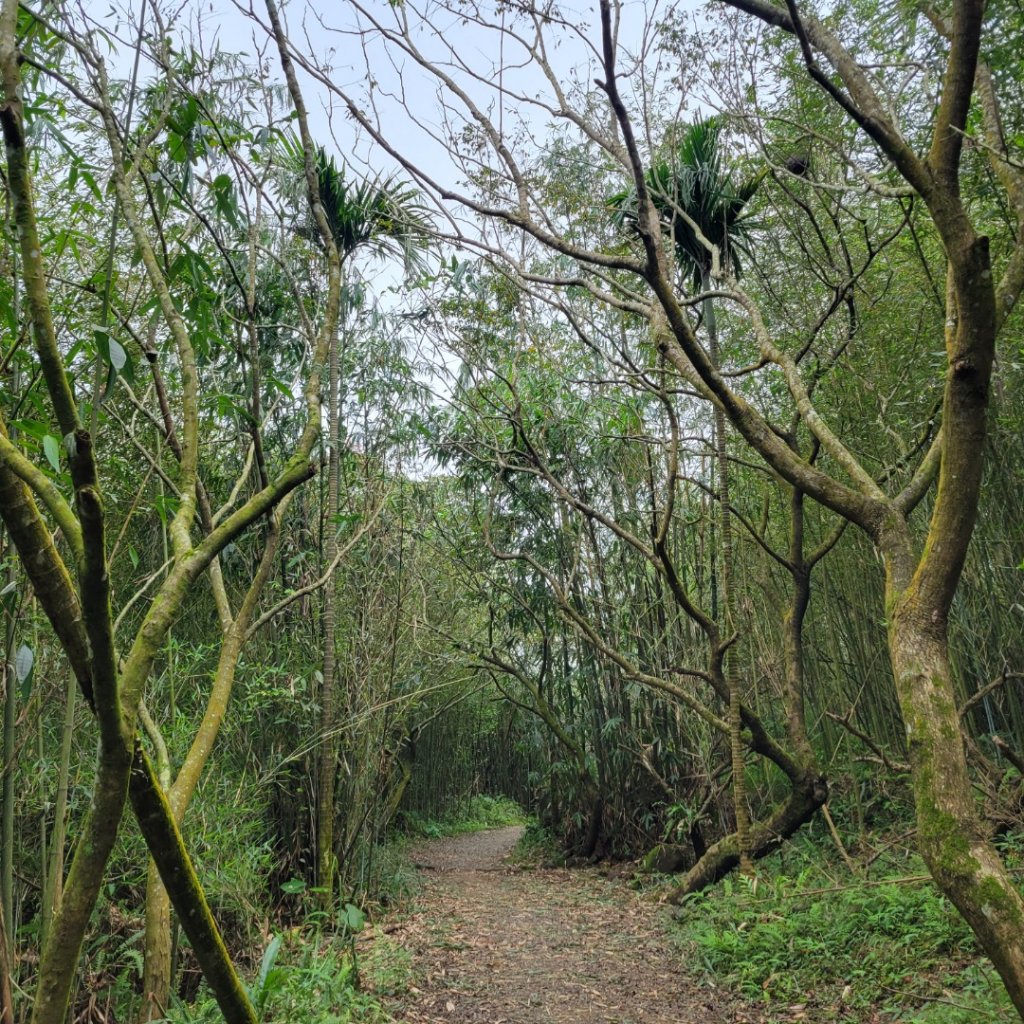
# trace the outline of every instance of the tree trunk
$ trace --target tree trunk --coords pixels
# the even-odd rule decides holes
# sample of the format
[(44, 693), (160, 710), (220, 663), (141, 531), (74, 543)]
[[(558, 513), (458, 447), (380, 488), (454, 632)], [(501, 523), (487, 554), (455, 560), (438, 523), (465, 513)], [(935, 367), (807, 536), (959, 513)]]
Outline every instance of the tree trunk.
[(128, 750), (101, 750), (89, 812), (81, 829), (62, 903), (55, 916), (41, 955), (35, 999), (31, 1019), (32, 1024), (63, 1024), (88, 922), (97, 900), (108, 859), (116, 838), (126, 801), (131, 760)]
[[(788, 798), (776, 807), (766, 819), (752, 823), (748, 836), (748, 851), (751, 859), (759, 859), (773, 852), (810, 820), (827, 798), (828, 790), (823, 778), (809, 772), (800, 784), (795, 784)], [(669, 900), (679, 902), (683, 897), (712, 885), (741, 864), (741, 851), (737, 834), (733, 832), (712, 845), (672, 892)]]
[[(231, 619), (227, 594), (219, 574), (212, 574), (211, 582), (226, 616), (217, 668), (203, 717), (189, 750), (167, 794), (167, 805), (179, 830), (194, 792), (211, 754), (227, 711), (239, 661), (258, 602), (273, 568), (280, 540), (281, 525), (292, 500), (291, 494), (285, 497), (271, 517), (259, 564), (237, 614)], [(143, 1000), (138, 1016), (139, 1024), (165, 1017), (172, 983), (171, 901), (156, 865), (151, 858), (147, 876), (144, 949)], [(158, 763), (160, 784), (167, 788), (171, 770), (170, 763)]]
[(588, 858), (594, 856), (600, 841), (605, 802), (603, 796), (597, 795), (592, 798), (587, 832), (581, 850), (581, 857)]
[(172, 923), (170, 898), (160, 878), (159, 872), (154, 861), (150, 858), (147, 875), (145, 908), (143, 1001), (139, 1011), (139, 1020), (143, 1022), (160, 1020), (166, 1017), (172, 981)]
[[(16, 683), (14, 663), (14, 647), (17, 616), (10, 615), (5, 632), (3, 673), (4, 680), (3, 736), (2, 759), (0, 763), (0, 777), (2, 784), (2, 813), (0, 820), (0, 912), (8, 923), (14, 920), (13, 886), (14, 854), (14, 787), (16, 706)], [(13, 565), (7, 575), (8, 585), (16, 579)]]
[[(735, 642), (730, 642), (724, 651), (723, 671), (728, 689), (728, 712), (729, 738), (732, 772), (732, 784), (736, 825), (735, 840), (738, 851), (740, 869), (747, 874), (753, 873), (751, 858), (750, 818), (746, 796), (745, 753), (742, 733), (740, 684), (735, 652)], [(714, 408), (714, 444), (718, 478), (718, 514), (721, 549), (720, 575), (722, 592), (722, 634), (728, 639), (733, 638), (735, 631), (735, 599), (733, 579), (732, 521), (730, 503), (730, 478), (726, 444), (726, 422), (724, 410), (717, 404)], [(716, 371), (720, 365), (717, 325), (713, 298), (708, 297), (703, 300), (704, 321), (709, 341), (710, 360)], [(710, 271), (706, 268), (702, 273), (701, 287), (704, 292), (711, 289)]]
[(3, 916), (2, 904), (0, 904), (0, 1024), (14, 1024), (13, 1001), (10, 982), (11, 966), (5, 920)]
[(204, 893), (187, 854), (170, 805), (140, 744), (136, 743), (133, 754), (129, 792), (133, 808), (166, 892), (178, 910), (179, 919), (200, 964), (204, 977), (215, 997), (227, 1024), (257, 1024), (257, 1018), (246, 989), (238, 977), (215, 922)]
[[(337, 739), (336, 625), (338, 602), (337, 589), (332, 575), (325, 588), (324, 611), (324, 646), (321, 693), (320, 746), (318, 771), (316, 828), (317, 844), (317, 885), (321, 890), (321, 909), (328, 910), (332, 902), (335, 866), (335, 832), (334, 828)], [(338, 339), (331, 346), (329, 369), (328, 428), (328, 488), (327, 541), (325, 547), (325, 561), (330, 567), (335, 562), (338, 550), (339, 476), (339, 389), (340, 377)]]
[(62, 734), (61, 752), (54, 815), (54, 830), (51, 843), (50, 865), (43, 894), (42, 911), (42, 932), (44, 939), (53, 915), (59, 907), (63, 894), (64, 852), (66, 833), (66, 817), (69, 786), (70, 763), (75, 717), (77, 686), (73, 674), (68, 673), (65, 710)]
[(910, 595), (900, 600), (890, 622), (889, 641), (893, 670), (906, 728), (917, 820), (918, 848), (939, 888), (964, 916), (997, 969), (1018, 1012), (1024, 1016), (1024, 903), (992, 842), (976, 806), (964, 750), (950, 670), (945, 620)]
[[(790, 757), (779, 757), (784, 751), (775, 745), (771, 746), (760, 722), (739, 703), (738, 715), (750, 732), (750, 743), (753, 749), (770, 759), (787, 775), (792, 789), (788, 798), (774, 809), (766, 821), (751, 823), (747, 841), (750, 859), (758, 859), (774, 851), (811, 819), (828, 798), (828, 782), (820, 770), (806, 729), (804, 688), (803, 626), (810, 600), (810, 580), (812, 567), (832, 545), (828, 542), (808, 560), (804, 551), (804, 495), (796, 488), (791, 491), (788, 566), (793, 582), (789, 606), (783, 616), (783, 647), (784, 669), (783, 699)], [(701, 852), (699, 860), (672, 892), (671, 899), (677, 901), (686, 895), (712, 885), (738, 866), (742, 866), (744, 847), (738, 830)], [(736, 727), (730, 722), (731, 740)]]

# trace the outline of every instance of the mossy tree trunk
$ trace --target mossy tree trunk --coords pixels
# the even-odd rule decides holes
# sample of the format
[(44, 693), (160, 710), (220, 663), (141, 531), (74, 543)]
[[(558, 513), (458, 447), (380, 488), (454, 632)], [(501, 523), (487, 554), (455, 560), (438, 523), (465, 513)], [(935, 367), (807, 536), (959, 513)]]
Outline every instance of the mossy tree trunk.
[[(232, 617), (223, 635), (218, 662), (204, 714), (192, 743), (173, 782), (167, 790), (167, 803), (179, 830), (204, 769), (209, 760), (226, 714), (240, 658), (258, 602), (273, 569), (281, 534), (281, 523), (290, 503), (290, 493), (282, 501), (271, 518), (257, 569), (237, 614)], [(148, 869), (145, 908), (143, 999), (139, 1014), (141, 1024), (164, 1017), (169, 1004), (172, 964), (171, 901), (155, 860), (151, 860)], [(221, 601), (226, 604), (227, 598), (222, 583), (218, 581)], [(186, 872), (177, 871), (178, 877), (185, 877)]]
[[(321, 909), (329, 910), (332, 905), (336, 863), (335, 846), (335, 793), (338, 753), (337, 731), (338, 703), (336, 626), (340, 597), (333, 571), (324, 590), (322, 679), (320, 693), (320, 740), (317, 764), (316, 861), (317, 867), (316, 882), (320, 892)], [(338, 551), (339, 480), (339, 415), (340, 363), (339, 342), (336, 338), (331, 347), (329, 367), (327, 435), (328, 457), (328, 503), (326, 528), (325, 561), (328, 566), (335, 566)]]
[[(81, 426), (71, 382), (58, 347), (49, 300), (44, 250), (37, 230), (21, 94), (17, 1), (4, 0), (0, 16), (0, 72), (4, 92), (0, 111), (7, 161), (7, 179), (18, 233), (25, 304), (42, 377), (68, 454), (74, 497), (74, 507), (0, 428), (0, 512), (37, 597), (65, 652), (85, 698), (98, 721), (100, 739), (91, 804), (79, 834), (66, 888), (40, 957), (32, 1024), (63, 1024), (83, 942), (129, 793), (140, 827), (226, 1019), (233, 1024), (254, 1024), (256, 1016), (215, 927), (165, 796), (135, 735), (136, 715), (151, 668), (190, 589), (221, 550), (313, 474), (309, 457), (320, 429), (319, 379), (337, 318), (340, 275), (336, 250), (327, 236), (329, 280), (323, 326), (316, 341), (305, 391), (307, 420), (293, 454), (279, 475), (227, 516), (199, 545), (189, 537), (196, 505), (198, 442), (198, 376), (194, 350), (134, 203), (128, 180), (132, 165), (124, 159), (118, 126), (112, 110), (104, 66), (86, 36), (66, 38), (75, 53), (95, 74), (96, 104), (109, 143), (115, 192), (173, 342), (181, 377), (182, 450), (178, 506), (170, 526), (175, 564), (157, 592), (123, 662), (115, 651), (104, 512), (93, 436)], [(304, 110), (293, 73), (288, 82), (299, 113), (310, 200), (316, 214), (318, 199)], [(38, 497), (52, 516), (73, 559), (72, 577), (35, 502)]]
[(948, 619), (976, 518), (981, 488), (991, 373), (999, 320), (987, 238), (976, 236), (967, 223), (953, 221), (947, 242), (947, 365), (943, 411), (943, 447), (937, 494), (922, 552), (917, 556), (905, 524), (888, 520), (877, 533), (886, 558), (886, 597), (890, 657), (906, 732), (917, 821), (918, 847), (939, 887), (964, 916), (997, 969), (1018, 1012), (1024, 1017), (1024, 901), (1001, 859), (977, 805), (966, 757), (949, 658)]
[(890, 651), (897, 689), (906, 727), (916, 814), (918, 848), (939, 888), (957, 908), (979, 938), (1003, 980), (1017, 1010), (1024, 1018), (1024, 902), (991, 840), (991, 830), (979, 814), (966, 759), (954, 695), (944, 621), (920, 606), (912, 594), (902, 596), (890, 625)]
[[(946, 51), (946, 64), (928, 152), (920, 155), (904, 134), (862, 67), (829, 27), (809, 14), (761, 0), (727, 0), (728, 4), (794, 36), (808, 74), (878, 148), (927, 209), (947, 257), (946, 368), (941, 431), (902, 490), (889, 495), (816, 410), (793, 357), (775, 343), (752, 299), (732, 289), (749, 316), (763, 358), (781, 371), (796, 409), (841, 473), (827, 473), (792, 451), (763, 415), (718, 372), (678, 300), (629, 112), (618, 90), (611, 0), (601, 0), (605, 88), (625, 144), (638, 196), (638, 231), (645, 251), (642, 272), (668, 320), (673, 340), (665, 354), (720, 405), (743, 438), (784, 480), (865, 530), (885, 557), (890, 655), (909, 745), (921, 850), (940, 888), (958, 907), (998, 970), (1019, 1013), (1024, 1016), (1024, 904), (988, 836), (973, 798), (949, 668), (947, 629), (949, 613), (972, 534), (979, 501), (991, 377), (997, 335), (1024, 287), (1024, 243), (1018, 238), (999, 284), (994, 279), (987, 238), (977, 233), (960, 193), (960, 168), (967, 120), (977, 84), (995, 176), (1003, 185), (1018, 224), (1024, 224), (1024, 175), (1005, 158), (1006, 144), (998, 129), (998, 106), (979, 59), (985, 10), (984, 0), (957, 0), (947, 21), (930, 13)], [(938, 490), (923, 549), (917, 552), (908, 518), (932, 483), (938, 466)]]

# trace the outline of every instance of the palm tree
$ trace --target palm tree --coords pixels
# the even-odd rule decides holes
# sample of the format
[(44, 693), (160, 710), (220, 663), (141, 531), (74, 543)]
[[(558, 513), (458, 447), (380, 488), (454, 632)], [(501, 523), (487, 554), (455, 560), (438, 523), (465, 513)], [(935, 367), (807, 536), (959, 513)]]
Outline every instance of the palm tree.
[[(670, 157), (653, 165), (645, 175), (646, 184), (666, 236), (671, 239), (678, 267), (703, 296), (702, 317), (708, 340), (708, 354), (716, 371), (721, 363), (714, 300), (710, 294), (716, 255), (720, 270), (739, 276), (749, 233), (747, 204), (770, 172), (767, 167), (737, 187), (724, 166), (720, 138), (723, 122), (719, 116), (699, 119), (686, 128)], [(740, 683), (733, 643), (724, 650), (722, 669), (729, 696), (729, 726), (737, 845), (741, 870), (751, 874), (750, 818), (746, 798)], [(725, 415), (722, 407), (715, 405), (713, 439), (718, 477), (718, 520), (721, 549), (720, 574), (724, 636), (735, 635), (735, 597), (733, 583), (733, 550)], [(610, 202), (619, 224), (635, 223), (637, 216), (637, 194), (632, 188), (613, 196)], [(795, 157), (787, 161), (787, 170), (801, 175), (806, 169), (806, 159)]]
[[(719, 116), (698, 119), (684, 130), (671, 155), (652, 166), (645, 175), (646, 186), (662, 221), (664, 231), (672, 240), (678, 266), (692, 278), (693, 287), (708, 290), (712, 268), (712, 246), (718, 251), (722, 270), (730, 269), (737, 278), (742, 275), (740, 255), (746, 255), (750, 225), (747, 204), (772, 171), (768, 165), (737, 186), (724, 168), (720, 138), (725, 121)], [(611, 197), (609, 202), (619, 225), (635, 223), (637, 214), (635, 189), (629, 188)], [(789, 173), (799, 176), (806, 174), (809, 162), (805, 156), (792, 155), (782, 164)]]
[[(350, 179), (325, 150), (319, 147), (315, 156), (320, 199), (345, 272), (354, 255), (368, 253), (377, 257), (400, 256), (408, 269), (420, 264), (431, 226), (414, 188), (396, 178), (365, 180)], [(321, 741), (318, 771), (316, 822), (317, 879), (325, 910), (332, 904), (336, 863), (334, 821), (335, 788), (337, 769), (338, 696), (336, 656), (337, 590), (332, 577), (327, 584), (324, 609), (324, 649), (321, 691)], [(347, 308), (353, 304), (351, 290), (343, 287), (342, 338), (331, 348), (329, 365), (328, 428), (328, 530), (324, 556), (326, 565), (334, 566), (338, 556), (340, 385), (340, 366)], [(319, 237), (313, 225), (307, 225), (299, 229), (311, 238)]]

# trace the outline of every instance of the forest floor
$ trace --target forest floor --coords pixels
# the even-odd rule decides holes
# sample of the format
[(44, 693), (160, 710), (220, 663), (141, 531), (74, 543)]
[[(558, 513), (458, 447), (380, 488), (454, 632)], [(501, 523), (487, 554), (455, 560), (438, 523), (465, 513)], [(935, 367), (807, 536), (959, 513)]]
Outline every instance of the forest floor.
[[(594, 869), (518, 869), (507, 862), (524, 829), (520, 826), (422, 842), (410, 854), (424, 880), (412, 914), (387, 926), (388, 938), (412, 955), (413, 983), (387, 1007), (397, 1021), (413, 1024), (673, 1024), (759, 1024), (762, 1012), (688, 977), (665, 929), (663, 908), (636, 893), (620, 880), (603, 877)], [(798, 1007), (790, 1019), (801, 1019)]]

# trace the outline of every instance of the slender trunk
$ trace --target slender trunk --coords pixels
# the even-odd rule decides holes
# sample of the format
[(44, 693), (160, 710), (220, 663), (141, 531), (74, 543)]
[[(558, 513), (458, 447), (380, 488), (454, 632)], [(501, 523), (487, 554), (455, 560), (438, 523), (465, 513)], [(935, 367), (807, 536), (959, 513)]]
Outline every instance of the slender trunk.
[[(0, 766), (2, 777), (2, 825), (0, 829), (0, 909), (6, 922), (13, 922), (14, 788), (14, 757), (16, 710), (16, 682), (13, 661), (16, 617), (12, 615), (8, 620), (4, 649), (4, 665), (3, 756)], [(7, 575), (9, 583), (15, 579), (15, 570), (12, 566)]]
[[(726, 423), (724, 411), (719, 404), (714, 409), (714, 444), (718, 475), (718, 513), (721, 553), (720, 573), (722, 596), (723, 635), (729, 643), (724, 653), (723, 670), (728, 690), (728, 718), (733, 792), (736, 827), (735, 839), (740, 869), (747, 874), (753, 873), (751, 858), (750, 818), (747, 803), (744, 746), (742, 731), (740, 683), (735, 648), (735, 599), (733, 579), (732, 521), (730, 505), (730, 478), (726, 444)], [(709, 356), (715, 369), (719, 369), (720, 359), (714, 301), (707, 297), (703, 303), (705, 325), (709, 341)], [(711, 286), (710, 274), (706, 269), (702, 275), (702, 291), (708, 291)]]
[[(321, 891), (321, 907), (326, 910), (332, 904), (335, 870), (334, 837), (335, 789), (337, 766), (337, 740), (336, 626), (338, 605), (337, 589), (332, 575), (325, 589), (324, 618), (324, 648), (321, 693), (320, 748), (317, 795), (317, 884)], [(339, 392), (340, 384), (339, 345), (336, 338), (331, 347), (329, 368), (328, 427), (328, 505), (325, 559), (327, 565), (333, 565), (338, 549), (339, 477)]]
[(402, 746), (397, 756), (396, 765), (400, 774), (399, 778), (386, 802), (385, 809), (382, 815), (381, 824), (386, 828), (397, 812), (403, 797), (413, 776), (412, 770), (413, 764), (412, 748), (408, 745), (408, 741), (403, 741)]
[[(40, 809), (39, 818), (39, 843), (40, 891), (45, 894), (50, 887), (49, 856), (49, 849), (47, 831), (47, 813), (48, 809), (45, 805)], [(37, 759), (40, 764), (45, 763), (46, 753), (44, 742), (42, 715), (37, 718)], [(45, 945), (46, 929), (49, 921), (44, 921), (41, 929), (40, 946)], [(32, 649), (37, 649), (35, 642)]]
[(154, 860), (150, 858), (148, 866), (146, 887), (144, 939), (143, 1000), (139, 1013), (140, 1024), (165, 1018), (169, 1002), (172, 982), (172, 919), (170, 898), (160, 878), (159, 871)]
[(11, 964), (5, 919), (0, 907), (0, 1024), (14, 1024), (13, 1003), (10, 980), (11, 972)]
[(789, 606), (783, 615), (783, 650), (784, 672), (783, 692), (787, 734), (794, 758), (810, 771), (818, 771), (817, 759), (810, 741), (805, 718), (805, 676), (803, 638), (803, 629), (811, 594), (811, 575), (814, 565), (830, 548), (834, 541), (830, 540), (809, 558), (805, 555), (804, 532), (804, 495), (798, 488), (790, 488), (790, 525), (788, 564), (792, 585)]
[[(14, 928), (13, 905), (14, 788), (14, 751), (16, 716), (16, 692), (13, 659), (16, 617), (10, 614), (5, 632), (4, 661), (3, 757), (0, 761), (0, 777), (2, 781), (2, 820), (0, 824), (0, 910), (8, 927)], [(12, 312), (17, 321), (20, 317), (20, 291), (18, 274), (14, 273), (12, 279)], [(20, 366), (15, 359), (12, 369), (11, 394), (19, 394), (22, 383)], [(12, 561), (6, 574), (5, 587), (13, 587), (17, 581), (17, 569)], [(18, 431), (12, 428), (9, 435), (12, 441), (17, 441)], [(12, 266), (16, 266), (16, 252), (11, 252)], [(8, 231), (12, 227), (8, 219)]]
[[(145, 915), (143, 949), (144, 954), (142, 999), (137, 1018), (140, 1024), (165, 1018), (173, 982), (172, 945), (172, 915), (169, 895), (161, 880), (155, 861), (150, 857), (148, 861), (145, 901)], [(148, 711), (144, 703), (139, 712), (155, 749), (155, 774), (165, 792), (170, 787), (171, 767), (167, 748), (157, 724), (148, 717)]]
[[(12, 661), (15, 617), (11, 614), (5, 634), (3, 671), (4, 693), (2, 758), (0, 758), (0, 772), (2, 800), (2, 819), (0, 823), (0, 1005), (3, 1009), (1, 1024), (13, 1024), (13, 1004), (10, 986), (11, 962), (6, 928), (13, 927), (13, 883), (14, 781), (13, 776), (16, 715), (14, 673)], [(11, 278), (12, 298), (12, 311), (16, 322), (20, 319), (20, 300), (19, 277), (15, 271)], [(16, 360), (12, 369), (11, 394), (20, 394), (21, 372)], [(17, 581), (17, 569), (12, 562), (6, 575), (5, 586), (9, 587)], [(12, 265), (16, 267), (16, 246), (10, 256)], [(11, 440), (17, 440), (17, 430), (11, 430)], [(8, 218), (8, 231), (12, 226)]]

